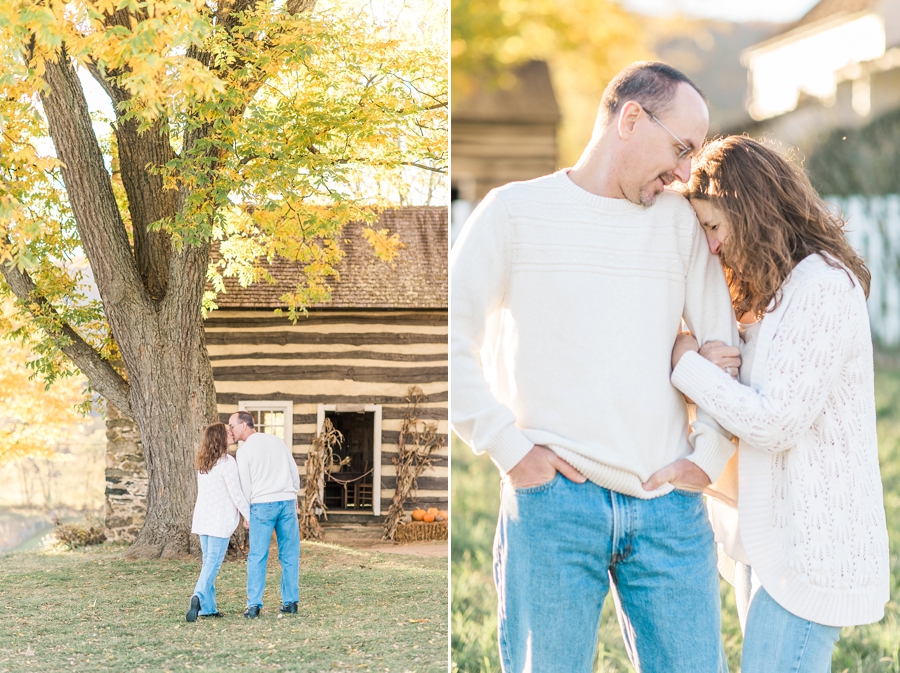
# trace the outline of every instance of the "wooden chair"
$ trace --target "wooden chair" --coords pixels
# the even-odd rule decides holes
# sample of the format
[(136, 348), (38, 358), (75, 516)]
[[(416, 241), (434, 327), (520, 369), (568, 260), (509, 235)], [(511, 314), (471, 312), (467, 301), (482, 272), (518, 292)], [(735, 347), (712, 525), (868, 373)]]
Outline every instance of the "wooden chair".
[(355, 483), (355, 490), (354, 497), (355, 507), (359, 509), (367, 507), (372, 507), (373, 493), (373, 484), (372, 475), (365, 474), (369, 471), (368, 461), (365, 461), (363, 469), (364, 477), (359, 481)]

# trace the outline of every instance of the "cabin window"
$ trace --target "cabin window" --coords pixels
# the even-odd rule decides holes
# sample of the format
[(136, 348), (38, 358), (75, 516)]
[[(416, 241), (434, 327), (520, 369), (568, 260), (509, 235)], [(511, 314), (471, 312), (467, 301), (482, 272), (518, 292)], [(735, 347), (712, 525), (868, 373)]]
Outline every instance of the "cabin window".
[(288, 448), (292, 450), (293, 428), (293, 422), (292, 401), (240, 401), (238, 410), (245, 410), (253, 416), (255, 429), (259, 432), (275, 435), (283, 440)]
[(329, 510), (353, 512), (364, 514), (380, 515), (381, 480), (381, 405), (331, 405), (319, 404), (317, 418), (317, 433), (321, 432), (326, 417), (343, 437), (340, 446), (335, 449), (336, 456), (343, 464), (327, 475), (322, 493), (324, 503)]

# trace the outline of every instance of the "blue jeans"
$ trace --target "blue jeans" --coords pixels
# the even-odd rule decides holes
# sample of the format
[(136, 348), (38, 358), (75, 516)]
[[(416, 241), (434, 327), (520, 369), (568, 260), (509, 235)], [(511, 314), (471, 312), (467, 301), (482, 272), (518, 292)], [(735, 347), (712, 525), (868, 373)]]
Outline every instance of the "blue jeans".
[(840, 636), (840, 627), (827, 626), (806, 620), (791, 613), (777, 603), (759, 583), (758, 578), (745, 566), (738, 564), (737, 571), (744, 571), (741, 575), (736, 574), (735, 587), (739, 605), (750, 605), (742, 622), (745, 626), (741, 668), (742, 673), (830, 673), (833, 650)]
[(624, 640), (633, 665), (641, 673), (715, 673), (728, 671), (721, 639), (721, 616), (718, 575), (713, 535), (701, 494), (677, 491), (648, 501), (616, 493), (589, 482), (577, 485), (559, 474), (552, 481), (535, 487), (516, 490), (504, 481), (501, 494), (501, 508), (494, 548), (494, 571), (499, 600), (499, 634), (502, 666), (505, 673), (590, 673), (595, 654), (603, 602), (612, 586)]
[(228, 548), (229, 538), (224, 538), (205, 535), (199, 535), (202, 553), (202, 563), (201, 572), (193, 593), (200, 598), (200, 616), (217, 613), (215, 587), (215, 580)]
[(282, 570), (280, 590), (283, 603), (299, 601), (299, 571), (300, 539), (296, 503), (294, 499), (284, 501), (250, 504), (250, 549), (247, 561), (248, 583), (247, 581), (248, 606), (256, 605), (262, 607), (269, 547), (273, 530), (275, 531), (278, 547), (278, 556)]

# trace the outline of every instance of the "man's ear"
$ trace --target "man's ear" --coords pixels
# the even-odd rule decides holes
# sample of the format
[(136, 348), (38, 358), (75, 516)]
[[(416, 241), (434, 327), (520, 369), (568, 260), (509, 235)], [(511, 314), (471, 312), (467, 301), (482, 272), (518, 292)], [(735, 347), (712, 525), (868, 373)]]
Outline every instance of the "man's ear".
[(617, 118), (617, 132), (620, 138), (625, 141), (629, 140), (635, 133), (637, 123), (644, 109), (637, 103), (633, 101), (627, 101), (620, 109)]

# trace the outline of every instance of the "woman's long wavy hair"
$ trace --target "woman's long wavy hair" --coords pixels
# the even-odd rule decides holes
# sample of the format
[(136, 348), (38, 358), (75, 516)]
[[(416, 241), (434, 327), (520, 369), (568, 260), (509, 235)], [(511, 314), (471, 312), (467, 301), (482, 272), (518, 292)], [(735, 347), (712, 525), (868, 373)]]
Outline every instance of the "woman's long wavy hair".
[(774, 298), (773, 310), (780, 302), (782, 284), (797, 263), (811, 254), (830, 253), (822, 257), (830, 266), (839, 267), (837, 260), (854, 274), (868, 296), (871, 276), (863, 261), (849, 245), (843, 231), (845, 223), (840, 216), (831, 213), (810, 183), (804, 172), (775, 151), (747, 137), (731, 136), (710, 141), (695, 159), (690, 182), (679, 189), (686, 198), (707, 200), (726, 215), (731, 231), (719, 253), (737, 317), (750, 313), (760, 318)]
[(226, 425), (220, 423), (214, 423), (209, 425), (205, 428), (198, 453), (196, 459), (196, 466), (197, 470), (204, 474), (209, 472), (215, 465), (222, 456), (226, 454), (228, 445)]

